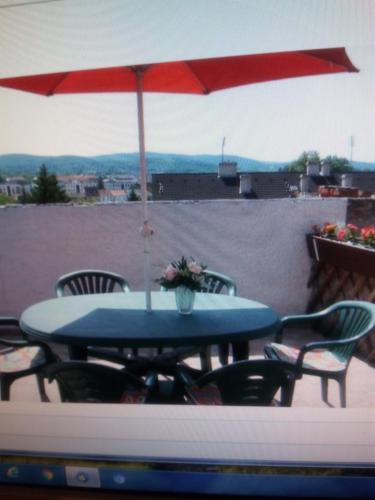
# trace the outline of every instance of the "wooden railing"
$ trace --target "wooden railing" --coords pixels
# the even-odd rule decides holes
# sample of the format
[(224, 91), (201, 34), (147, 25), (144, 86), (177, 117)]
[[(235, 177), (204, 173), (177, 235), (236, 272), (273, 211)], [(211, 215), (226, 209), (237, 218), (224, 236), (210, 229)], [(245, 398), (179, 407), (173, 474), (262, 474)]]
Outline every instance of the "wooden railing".
[[(343, 300), (363, 300), (375, 303), (375, 250), (363, 248), (311, 235), (307, 235), (307, 241), (308, 250), (312, 260), (310, 276), (307, 284), (311, 291), (307, 307), (307, 312), (312, 312), (320, 310), (336, 302)], [(358, 346), (358, 354), (370, 362), (375, 362), (375, 333), (373, 333)]]

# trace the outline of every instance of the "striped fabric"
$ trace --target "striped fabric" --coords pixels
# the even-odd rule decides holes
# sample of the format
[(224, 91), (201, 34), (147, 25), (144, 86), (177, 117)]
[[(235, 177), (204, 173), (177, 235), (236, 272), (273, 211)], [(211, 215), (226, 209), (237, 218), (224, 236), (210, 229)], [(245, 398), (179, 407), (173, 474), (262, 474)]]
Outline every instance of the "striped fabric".
[[(305, 354), (303, 362), (303, 368), (331, 371), (340, 371), (345, 369), (346, 363), (339, 360), (333, 353), (326, 349), (316, 349)], [(289, 362), (295, 364), (297, 360), (300, 350), (297, 348), (289, 346), (283, 344), (271, 343), (271, 347), (280, 360)]]
[(40, 365), (44, 363), (45, 359), (43, 351), (37, 346), (33, 346), (31, 347), (23, 347), (18, 349), (8, 348), (0, 351), (0, 371), (4, 373), (26, 370)]
[(128, 388), (123, 394), (121, 398), (120, 403), (127, 404), (141, 404), (145, 403), (147, 394), (148, 394), (148, 390), (146, 389), (136, 389)]
[(223, 404), (220, 392), (218, 388), (215, 384), (209, 384), (203, 387), (199, 387), (195, 385), (190, 386), (186, 391), (191, 400), (196, 404), (209, 405), (221, 405)]

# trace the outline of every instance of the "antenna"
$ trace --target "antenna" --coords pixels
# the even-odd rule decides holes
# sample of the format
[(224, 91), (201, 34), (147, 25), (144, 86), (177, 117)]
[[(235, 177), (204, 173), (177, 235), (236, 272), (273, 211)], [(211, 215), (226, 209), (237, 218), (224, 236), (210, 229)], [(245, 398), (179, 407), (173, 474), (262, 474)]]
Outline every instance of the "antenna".
[(354, 135), (350, 136), (350, 162), (354, 161), (353, 160), (354, 141), (354, 136), (352, 136)]
[(224, 153), (225, 141), (226, 139), (224, 135), (222, 142), (222, 156), (221, 154), (222, 158), (221, 161), (223, 164), (224, 160)]

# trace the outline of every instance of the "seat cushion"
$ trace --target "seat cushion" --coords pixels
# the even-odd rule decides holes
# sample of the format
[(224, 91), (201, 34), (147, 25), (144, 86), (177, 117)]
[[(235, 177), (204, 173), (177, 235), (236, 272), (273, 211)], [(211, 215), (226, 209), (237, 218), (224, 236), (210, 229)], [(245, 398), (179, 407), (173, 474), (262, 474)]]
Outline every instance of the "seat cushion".
[[(326, 349), (316, 349), (316, 350), (307, 352), (304, 357), (303, 364), (303, 368), (330, 371), (340, 371), (345, 369), (346, 363), (338, 359), (333, 353)], [(295, 364), (297, 360), (300, 351), (297, 347), (288, 346), (283, 344), (271, 343), (270, 346), (280, 360)]]
[(120, 403), (127, 404), (141, 404), (145, 403), (147, 395), (148, 395), (148, 391), (146, 388), (142, 389), (128, 388), (122, 395), (120, 402)]
[(200, 387), (196, 385), (189, 386), (186, 390), (186, 393), (191, 401), (195, 404), (208, 405), (221, 405), (223, 404), (220, 392), (216, 384), (209, 384), (203, 387)]
[(0, 372), (7, 373), (20, 371), (38, 367), (46, 361), (43, 351), (37, 346), (33, 346), (31, 347), (24, 347), (16, 349), (12, 348), (7, 348), (0, 351)]
[[(222, 399), (220, 391), (216, 385), (212, 383), (207, 385), (203, 387), (199, 387), (196, 385), (190, 386), (186, 391), (189, 398), (194, 404), (207, 405), (223, 405), (225, 404)], [(280, 406), (279, 402), (274, 399), (270, 402), (270, 406), (274, 406), (278, 407)]]

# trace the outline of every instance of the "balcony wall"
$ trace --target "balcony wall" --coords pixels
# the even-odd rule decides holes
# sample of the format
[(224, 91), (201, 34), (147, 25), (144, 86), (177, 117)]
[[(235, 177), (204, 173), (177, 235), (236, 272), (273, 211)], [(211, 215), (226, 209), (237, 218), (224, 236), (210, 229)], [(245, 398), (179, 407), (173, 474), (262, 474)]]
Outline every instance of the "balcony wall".
[[(152, 279), (160, 276), (166, 263), (183, 255), (193, 256), (210, 268), (231, 275), (238, 284), (239, 294), (272, 305), (280, 314), (304, 312), (309, 294), (306, 284), (310, 268), (310, 260), (306, 251), (305, 234), (310, 231), (312, 225), (330, 220), (345, 223), (347, 199), (321, 199), (241, 200), (150, 203), (150, 220), (155, 230), (152, 246)], [(38, 301), (54, 297), (54, 285), (59, 275), (82, 268), (100, 268), (119, 272), (127, 278), (133, 290), (143, 290), (143, 250), (139, 229), (142, 218), (142, 205), (136, 202), (119, 205), (96, 205), (84, 206), (64, 205), (34, 206), (6, 206), (0, 208), (0, 314), (18, 315), (28, 306)], [(153, 282), (153, 289), (158, 290), (158, 285)]]

